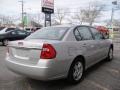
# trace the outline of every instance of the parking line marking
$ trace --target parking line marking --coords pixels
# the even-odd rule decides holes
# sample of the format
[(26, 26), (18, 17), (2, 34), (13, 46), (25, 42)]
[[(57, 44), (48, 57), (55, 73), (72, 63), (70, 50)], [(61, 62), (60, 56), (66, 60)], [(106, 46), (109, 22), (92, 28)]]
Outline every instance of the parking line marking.
[(113, 73), (120, 74), (120, 71), (113, 69), (109, 69), (109, 71)]
[(120, 74), (120, 71), (109, 67), (105, 67), (106, 70), (112, 73), (119, 74)]
[(103, 90), (109, 90), (109, 89), (103, 86), (98, 83), (95, 82), (91, 80), (86, 80), (97, 87), (102, 89)]

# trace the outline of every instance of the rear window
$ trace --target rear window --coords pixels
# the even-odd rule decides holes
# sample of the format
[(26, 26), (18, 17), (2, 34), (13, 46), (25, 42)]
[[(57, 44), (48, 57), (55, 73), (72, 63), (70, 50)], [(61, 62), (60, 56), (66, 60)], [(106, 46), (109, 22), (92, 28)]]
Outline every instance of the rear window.
[(61, 40), (62, 39), (69, 28), (67, 27), (46, 27), (48, 28), (43, 28), (37, 31), (26, 38), (27, 39), (41, 39), (54, 40)]

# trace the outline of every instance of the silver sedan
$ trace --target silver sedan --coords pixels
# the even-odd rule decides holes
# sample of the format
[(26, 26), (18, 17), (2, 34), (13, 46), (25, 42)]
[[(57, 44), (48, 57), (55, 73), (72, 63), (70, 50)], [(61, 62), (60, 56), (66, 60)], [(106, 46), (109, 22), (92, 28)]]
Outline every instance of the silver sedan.
[(60, 78), (67, 78), (70, 82), (75, 83), (76, 83), (80, 82), (84, 75), (84, 71), (91, 66), (95, 64), (104, 59), (111, 61), (113, 58), (113, 45), (112, 41), (106, 38), (98, 31), (93, 27), (81, 25), (77, 26), (73, 26), (67, 25), (66, 26), (62, 25), (63, 26), (58, 26), (46, 27), (39, 30), (29, 36), (24, 40), (18, 41), (9, 42), (8, 46), (8, 50), (6, 58), (6, 66), (12, 71), (19, 74), (24, 75), (31, 78), (45, 81), (48, 80), (52, 80)]

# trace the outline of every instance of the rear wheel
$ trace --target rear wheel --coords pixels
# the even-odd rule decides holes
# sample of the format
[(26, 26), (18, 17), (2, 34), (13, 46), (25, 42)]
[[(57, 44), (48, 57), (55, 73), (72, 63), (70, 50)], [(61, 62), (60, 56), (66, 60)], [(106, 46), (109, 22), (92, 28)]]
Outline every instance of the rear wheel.
[(109, 61), (113, 60), (113, 48), (110, 48), (108, 54), (107, 61)]
[(79, 60), (75, 60), (77, 61), (73, 62), (69, 71), (68, 77), (68, 81), (72, 82), (70, 83), (75, 83), (75, 84), (80, 82), (82, 79), (84, 70), (84, 66), (82, 62)]
[(6, 39), (2, 41), (2, 43), (4, 46), (8, 45), (8, 41), (10, 40)]

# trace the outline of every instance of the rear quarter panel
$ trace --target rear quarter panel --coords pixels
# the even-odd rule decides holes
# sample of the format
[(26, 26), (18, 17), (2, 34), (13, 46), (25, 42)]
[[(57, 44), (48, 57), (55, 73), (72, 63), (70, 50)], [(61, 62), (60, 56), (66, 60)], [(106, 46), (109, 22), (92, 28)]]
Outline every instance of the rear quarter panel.
[(73, 61), (78, 55), (82, 55), (84, 53), (81, 51), (85, 51), (83, 50), (79, 50), (83, 48), (78, 47), (78, 45), (80, 44), (75, 41), (62, 41), (64, 42), (54, 43), (53, 45), (56, 50), (57, 54), (56, 58), (54, 59), (56, 63), (56, 67), (54, 67), (58, 69), (56, 70), (59, 70), (60, 73), (65, 73), (67, 75), (71, 65)]

